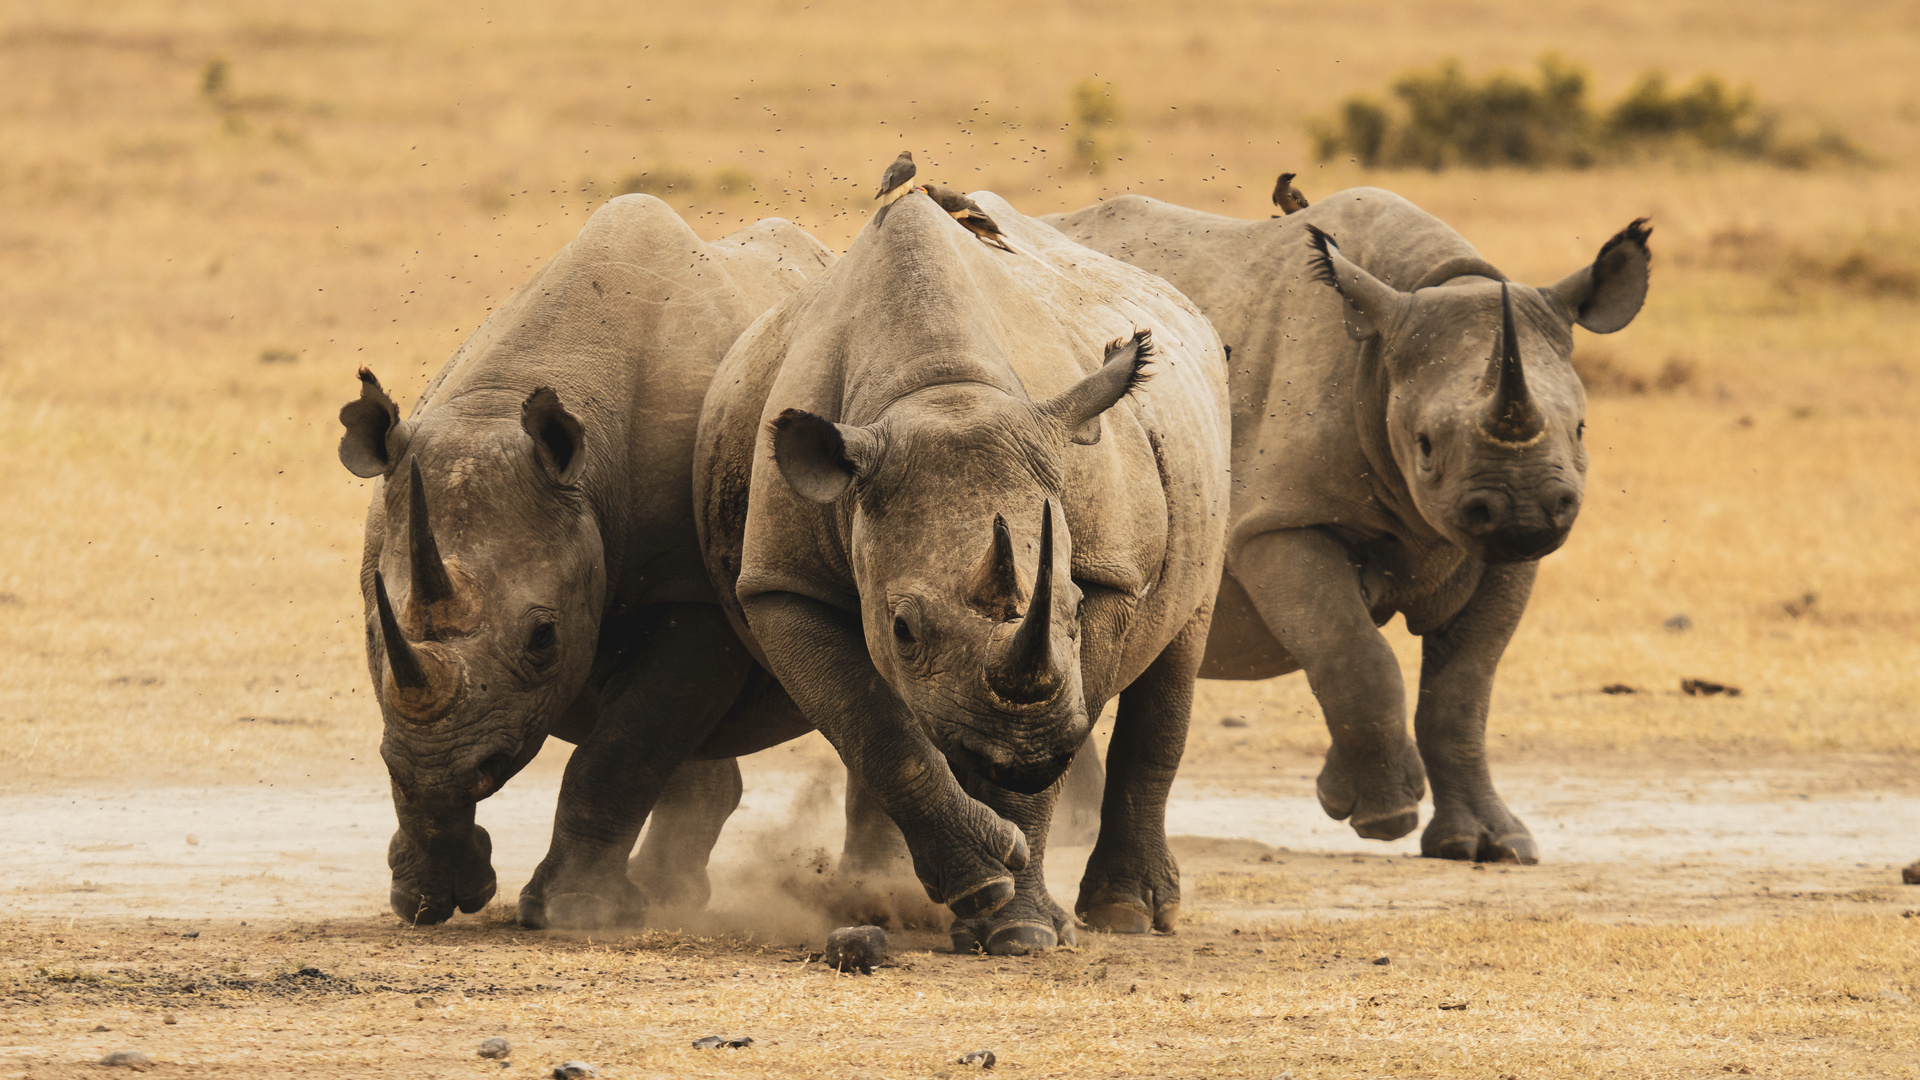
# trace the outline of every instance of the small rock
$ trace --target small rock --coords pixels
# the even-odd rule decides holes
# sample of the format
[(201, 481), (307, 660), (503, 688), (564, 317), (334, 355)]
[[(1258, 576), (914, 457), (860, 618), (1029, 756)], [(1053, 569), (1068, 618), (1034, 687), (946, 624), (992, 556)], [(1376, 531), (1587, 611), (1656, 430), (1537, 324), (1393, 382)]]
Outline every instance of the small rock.
[(1220, 726), (1227, 728), (1246, 728), (1250, 725), (1247, 720), (1241, 717), (1235, 716), (1228, 716), (1220, 718)]
[(1638, 693), (1637, 689), (1629, 684), (1619, 683), (1613, 683), (1602, 687), (1600, 692), (1607, 695), (1629, 695)]
[(496, 1060), (507, 1058), (511, 1052), (511, 1045), (507, 1039), (500, 1037), (490, 1037), (482, 1042), (478, 1049), (478, 1055), (483, 1058)]
[(990, 1069), (995, 1066), (997, 1059), (994, 1053), (989, 1050), (973, 1050), (965, 1053), (958, 1059), (957, 1063), (970, 1066), (977, 1066), (984, 1069)]
[(168, 1013), (163, 1016), (162, 1023), (169, 1026), (178, 1025), (178, 1017), (174, 1014)]
[(598, 1076), (597, 1069), (583, 1061), (568, 1061), (555, 1066), (551, 1075), (554, 1080), (580, 1080), (580, 1078), (594, 1078)]
[(90, 1030), (93, 1032), (107, 1032), (112, 1030), (112, 1029), (102, 1024), (97, 1024)]
[(1693, 622), (1688, 615), (1682, 613), (1674, 615), (1663, 621), (1662, 626), (1669, 631), (1679, 633), (1688, 631), (1693, 628)]
[(437, 1001), (433, 998), (429, 996), (423, 996), (416, 998), (415, 1008), (424, 1009), (436, 1007)]
[(1454, 1011), (1463, 1011), (1467, 1009), (1470, 1004), (1466, 1002), (1450, 1003), (1443, 1002), (1438, 1006), (1441, 1010)]
[(112, 1067), (130, 1067), (143, 1072), (152, 1066), (151, 1059), (142, 1052), (131, 1049), (120, 1049), (107, 1054), (98, 1061), (100, 1065)]
[(829, 935), (823, 957), (825, 963), (834, 969), (845, 972), (857, 970), (864, 974), (871, 974), (874, 967), (881, 965), (886, 960), (888, 941), (886, 933), (882, 927), (867, 925), (855, 927), (844, 927), (834, 931)]
[(1390, 956), (1382, 955), (1370, 962), (1376, 966), (1390, 966), (1392, 963)]
[(1729, 697), (1739, 697), (1743, 691), (1737, 687), (1703, 679), (1683, 678), (1680, 685), (1683, 692), (1689, 696), (1711, 696), (1724, 694)]
[(1910, 885), (1920, 885), (1920, 860), (1902, 869), (1902, 882)]
[(181, 938), (189, 940), (197, 939), (200, 935), (200, 931), (196, 930), (181, 934)]
[(714, 1049), (718, 1048), (737, 1049), (743, 1049), (749, 1047), (754, 1041), (751, 1037), (743, 1036), (735, 1037), (707, 1036), (692, 1041), (692, 1046), (697, 1049)]

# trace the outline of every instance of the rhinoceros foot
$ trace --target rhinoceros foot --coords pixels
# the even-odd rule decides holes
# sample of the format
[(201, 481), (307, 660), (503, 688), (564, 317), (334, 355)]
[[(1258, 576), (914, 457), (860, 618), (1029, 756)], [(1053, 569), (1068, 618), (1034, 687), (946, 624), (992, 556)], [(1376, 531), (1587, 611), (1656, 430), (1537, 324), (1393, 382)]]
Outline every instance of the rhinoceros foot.
[(1162, 839), (1155, 844), (1137, 843), (1122, 853), (1097, 845), (1083, 877), (1075, 910), (1088, 928), (1099, 932), (1141, 934), (1153, 931), (1172, 934), (1177, 926), (1181, 898), (1178, 865)]
[(1477, 809), (1471, 806), (1440, 807), (1422, 836), (1422, 853), (1425, 857), (1480, 862), (1503, 862), (1533, 865), (1539, 862), (1538, 847), (1526, 826), (1495, 798), (1491, 805)]
[(1042, 889), (1037, 897), (1025, 889), (1020, 890), (1010, 902), (989, 917), (955, 920), (950, 929), (953, 951), (963, 954), (977, 952), (1001, 956), (1029, 955), (1064, 944), (1077, 945), (1076, 921)]
[(391, 909), (403, 920), (420, 926), (446, 922), (457, 911), (470, 914), (482, 910), (496, 894), (497, 880), (490, 863), (491, 838), (484, 828), (474, 824), (465, 836), (439, 836), (425, 849), (403, 830), (396, 831), (389, 848), (389, 864), (392, 871), (389, 900)]
[(1425, 770), (1412, 742), (1402, 737), (1397, 747), (1367, 752), (1365, 761), (1342, 750), (1338, 743), (1330, 748), (1315, 788), (1324, 811), (1334, 820), (1347, 820), (1357, 834), (1368, 839), (1395, 840), (1410, 834), (1419, 824), (1419, 806), (1426, 789)]

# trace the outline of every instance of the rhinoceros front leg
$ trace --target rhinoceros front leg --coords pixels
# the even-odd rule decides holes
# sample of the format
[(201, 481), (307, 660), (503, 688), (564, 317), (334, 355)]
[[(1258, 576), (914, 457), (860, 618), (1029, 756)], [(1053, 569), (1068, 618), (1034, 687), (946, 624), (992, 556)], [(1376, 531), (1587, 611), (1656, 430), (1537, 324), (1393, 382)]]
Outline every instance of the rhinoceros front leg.
[(649, 814), (643, 841), (627, 866), (627, 877), (638, 886), (649, 908), (697, 910), (705, 906), (712, 893), (706, 866), (725, 823), (738, 806), (744, 789), (737, 759), (685, 760), (673, 773)]
[(1294, 529), (1258, 534), (1228, 553), (1228, 567), (1245, 589), (1272, 634), (1307, 674), (1330, 731), (1331, 745), (1316, 785), (1321, 806), (1331, 818), (1348, 820), (1355, 832), (1366, 838), (1392, 840), (1409, 834), (1418, 824), (1425, 779), (1419, 755), (1407, 733), (1405, 690), (1397, 659), (1373, 621), (1349, 550), (1331, 535), (1318, 529)]
[(1486, 757), (1485, 729), (1492, 685), (1498, 663), (1524, 611), (1537, 570), (1537, 562), (1489, 566), (1466, 607), (1442, 628), (1424, 635), (1420, 691), (1415, 717), (1416, 738), (1433, 788), (1434, 816), (1422, 836), (1422, 855), (1462, 860), (1538, 862), (1538, 849), (1526, 826), (1508, 809), (1493, 787)]
[(1180, 905), (1179, 871), (1164, 833), (1167, 798), (1185, 748), (1195, 679), (1205, 647), (1210, 611), (1197, 613), (1145, 672), (1119, 694), (1114, 733), (1110, 741), (1100, 831), (1081, 883), (1075, 909), (1090, 929), (1117, 933), (1173, 932)]
[(1007, 790), (978, 777), (967, 784), (968, 791), (1007, 820), (1017, 825), (1028, 839), (1028, 864), (1016, 873), (1014, 898), (998, 910), (982, 918), (956, 920), (950, 931), (955, 952), (968, 953), (979, 949), (993, 955), (1025, 955), (1062, 944), (1077, 945), (1076, 921), (1052, 897), (1045, 882), (1044, 860), (1053, 812), (1065, 778), (1038, 794), (1027, 795)]
[(945, 904), (961, 919), (994, 913), (1015, 895), (1014, 873), (1028, 862), (1027, 842), (1020, 830), (963, 791), (944, 758), (869, 660), (858, 617), (795, 593), (769, 593), (753, 597), (744, 604), (747, 621), (765, 653), (770, 668), (797, 705), (835, 747), (846, 766), (903, 834), (916, 875), (932, 901)]
[(738, 696), (751, 670), (751, 658), (720, 610), (713, 605), (663, 605), (622, 647), (631, 657), (603, 688), (600, 720), (569, 759), (559, 796), (550, 850), (519, 897), (519, 920), (523, 926), (589, 929), (642, 921), (647, 900), (627, 875), (627, 863), (642, 826), (676, 770), (706, 738)]

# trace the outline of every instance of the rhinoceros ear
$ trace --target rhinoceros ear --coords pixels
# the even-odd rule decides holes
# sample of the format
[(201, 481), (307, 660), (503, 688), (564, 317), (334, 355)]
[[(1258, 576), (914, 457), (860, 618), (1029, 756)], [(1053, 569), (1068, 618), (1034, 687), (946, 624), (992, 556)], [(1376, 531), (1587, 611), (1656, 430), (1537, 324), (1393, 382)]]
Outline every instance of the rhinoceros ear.
[(1101, 438), (1101, 415), (1145, 382), (1150, 375), (1143, 369), (1155, 353), (1150, 329), (1139, 329), (1129, 336), (1107, 344), (1101, 368), (1067, 390), (1037, 405), (1038, 413), (1049, 418), (1066, 432), (1069, 441), (1082, 445), (1095, 445)]
[(1638, 218), (1605, 243), (1593, 263), (1544, 291), (1558, 304), (1568, 312), (1575, 323), (1595, 333), (1612, 333), (1627, 326), (1642, 307), (1649, 283), (1650, 252), (1646, 244), (1652, 230), (1645, 218)]
[(791, 488), (803, 498), (818, 503), (829, 503), (841, 498), (855, 481), (870, 475), (877, 458), (878, 439), (865, 428), (837, 424), (815, 414), (797, 409), (786, 409), (769, 424), (775, 462)]
[(1306, 227), (1309, 240), (1309, 271), (1312, 278), (1335, 289), (1345, 300), (1345, 325), (1349, 336), (1355, 340), (1365, 340), (1381, 334), (1396, 322), (1410, 301), (1409, 297), (1381, 281), (1345, 257), (1340, 251), (1334, 238), (1315, 225), (1309, 223)]
[(541, 387), (535, 390), (523, 404), (521, 424), (533, 441), (542, 464), (556, 483), (568, 487), (578, 481), (586, 462), (583, 424), (565, 408), (554, 389)]
[(397, 407), (371, 371), (363, 367), (357, 372), (361, 383), (361, 396), (340, 409), (339, 418), (346, 430), (339, 445), (339, 458), (350, 472), (365, 479), (389, 474), (403, 455), (413, 426), (400, 421)]

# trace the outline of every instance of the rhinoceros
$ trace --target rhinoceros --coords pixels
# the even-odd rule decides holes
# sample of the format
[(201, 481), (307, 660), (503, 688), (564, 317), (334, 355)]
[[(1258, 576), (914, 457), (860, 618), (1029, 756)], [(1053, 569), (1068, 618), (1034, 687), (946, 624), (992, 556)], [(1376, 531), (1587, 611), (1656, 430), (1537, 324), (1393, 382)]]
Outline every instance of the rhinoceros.
[(1064, 240), (986, 191), (973, 196), (1016, 249), (989, 248), (917, 188), (868, 222), (843, 258), (807, 288), (773, 309), (738, 341), (715, 377), (700, 419), (694, 488), (704, 550), (717, 590), (747, 642), (850, 768), (846, 868), (881, 874), (889, 860), (907, 860), (930, 898), (952, 910), (954, 947), (1020, 954), (1075, 938), (1075, 923), (1047, 893), (1042, 863), (1057, 783), (1107, 700), (1120, 697), (1102, 829), (1075, 906), (1092, 927), (1136, 932), (1173, 926), (1179, 905), (1178, 871), (1164, 838), (1165, 800), (1184, 745), (1191, 695), (1218, 580), (1227, 498), (1228, 428), (1222, 351), (1207, 321), (1165, 282)]
[[(1415, 829), (1427, 777), (1431, 777), (1435, 812), (1420, 841), (1424, 855), (1457, 859), (1538, 861), (1537, 843), (1493, 788), (1485, 752), (1485, 726), (1495, 668), (1527, 604), (1539, 559), (1562, 545), (1583, 502), (1585, 391), (1569, 362), (1573, 325), (1611, 334), (1635, 318), (1648, 288), (1650, 230), (1641, 218), (1604, 243), (1593, 262), (1548, 288), (1513, 284), (1450, 227), (1390, 191), (1345, 190), (1284, 218), (1245, 222), (1129, 195), (1047, 220), (1068, 237), (1155, 273), (1178, 287), (1209, 316), (1229, 350), (1233, 427), (1233, 501), (1226, 564), (1201, 673), (1205, 679), (1262, 679), (1304, 668), (1332, 735), (1316, 790), (1324, 810), (1366, 838), (1397, 839)], [(1398, 612), (1423, 644), (1414, 744), (1407, 737), (1405, 692), (1395, 656), (1378, 629)]]
[(771, 218), (711, 244), (701, 241), (664, 202), (639, 194), (615, 199), (595, 212), (577, 237), (459, 347), (405, 419), (371, 372), (361, 370), (361, 396), (341, 410), (340, 460), (357, 476), (379, 479), (368, 514), (361, 576), (369, 666), (385, 723), (382, 745), (399, 825), (390, 845), (391, 906), (403, 919), (426, 924), (482, 908), (496, 892), (487, 832), (475, 823), (475, 806), (528, 764), (550, 734), (579, 744), (564, 775), (550, 852), (520, 897), (519, 918), (529, 926), (634, 921), (649, 899), (627, 876), (627, 859), (643, 821), (660, 799), (654, 825), (632, 868), (654, 899), (704, 902), (706, 852), (741, 794), (734, 756), (805, 730), (804, 721), (737, 640), (704, 572), (691, 511), (690, 465), (699, 406), (715, 366), (750, 321), (831, 263), (828, 250), (791, 224)]

